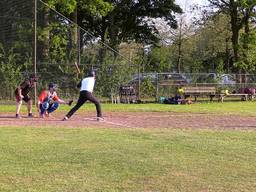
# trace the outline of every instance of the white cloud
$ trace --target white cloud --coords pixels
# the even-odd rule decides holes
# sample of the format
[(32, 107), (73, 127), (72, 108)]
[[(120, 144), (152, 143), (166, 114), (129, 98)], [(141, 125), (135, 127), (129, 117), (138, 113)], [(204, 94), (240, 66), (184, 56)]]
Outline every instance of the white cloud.
[(185, 12), (186, 10), (184, 9), (187, 9), (188, 10), (190, 6), (194, 4), (203, 5), (207, 5), (208, 3), (208, 1), (206, 0), (175, 0), (176, 3), (181, 6), (181, 7)]
[(200, 10), (193, 10), (192, 12), (192, 6), (196, 5), (200, 7), (202, 6), (206, 6), (210, 4), (209, 3), (208, 0), (175, 0), (175, 3), (179, 5), (182, 9), (184, 13), (182, 16), (182, 18), (183, 16), (185, 21), (186, 19), (189, 24), (189, 21), (193, 18), (200, 18), (201, 14)]

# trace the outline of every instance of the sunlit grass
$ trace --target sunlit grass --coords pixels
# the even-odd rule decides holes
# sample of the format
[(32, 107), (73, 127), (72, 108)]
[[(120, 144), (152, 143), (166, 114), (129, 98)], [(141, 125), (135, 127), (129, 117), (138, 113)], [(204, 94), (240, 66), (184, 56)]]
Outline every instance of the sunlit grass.
[(256, 163), (255, 159), (256, 149), (256, 132), (250, 131), (237, 131), (175, 130), (161, 129), (157, 130), (105, 129), (52, 128), (28, 128), (22, 127), (16, 128), (0, 127), (0, 191), (10, 192), (17, 191), (21, 192), (30, 191), (42, 192), (71, 191), (79, 192), (90, 191), (178, 191), (186, 192), (213, 191), (252, 192), (256, 187)]
[[(191, 113), (201, 113), (224, 114), (228, 114), (251, 115), (256, 115), (256, 102), (252, 102), (248, 101), (249, 102), (229, 102), (219, 103), (215, 102), (211, 103), (203, 102), (205, 103), (197, 103), (190, 105), (178, 105), (156, 104), (102, 104), (102, 108), (104, 112), (168, 112)], [(15, 112), (15, 105), (0, 105), (0, 112)], [(92, 103), (87, 103), (82, 107), (81, 107), (80, 111), (95, 111), (95, 107)], [(61, 105), (59, 111), (67, 112), (71, 108), (65, 105)], [(26, 110), (26, 105), (22, 105), (22, 111), (25, 112)], [(36, 110), (34, 107), (34, 111)]]

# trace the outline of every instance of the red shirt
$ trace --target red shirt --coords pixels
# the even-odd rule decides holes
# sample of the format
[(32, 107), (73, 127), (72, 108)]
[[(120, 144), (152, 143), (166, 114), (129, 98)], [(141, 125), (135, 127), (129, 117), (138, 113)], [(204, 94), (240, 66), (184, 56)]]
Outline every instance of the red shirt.
[(55, 91), (52, 93), (49, 91), (43, 90), (40, 95), (39, 98), (40, 103), (47, 102), (55, 101), (59, 100), (59, 97), (58, 97), (56, 92)]

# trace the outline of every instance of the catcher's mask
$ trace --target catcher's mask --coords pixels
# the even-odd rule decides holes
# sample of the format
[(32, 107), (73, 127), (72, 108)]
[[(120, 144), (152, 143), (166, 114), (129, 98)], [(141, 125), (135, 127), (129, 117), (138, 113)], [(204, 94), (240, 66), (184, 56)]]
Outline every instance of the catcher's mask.
[(55, 92), (58, 86), (56, 85), (58, 84), (50, 83), (49, 83), (48, 88), (51, 89), (52, 88)]

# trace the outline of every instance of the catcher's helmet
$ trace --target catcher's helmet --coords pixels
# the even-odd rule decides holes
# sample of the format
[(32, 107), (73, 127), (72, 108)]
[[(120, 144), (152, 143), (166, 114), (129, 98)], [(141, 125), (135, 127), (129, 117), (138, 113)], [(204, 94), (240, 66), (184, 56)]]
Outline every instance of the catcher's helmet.
[(57, 89), (57, 84), (51, 83), (49, 83), (48, 87), (49, 89), (52, 88), (55, 90)]
[(96, 74), (94, 70), (90, 70), (92, 71), (89, 71), (88, 76), (90, 77), (94, 77)]

